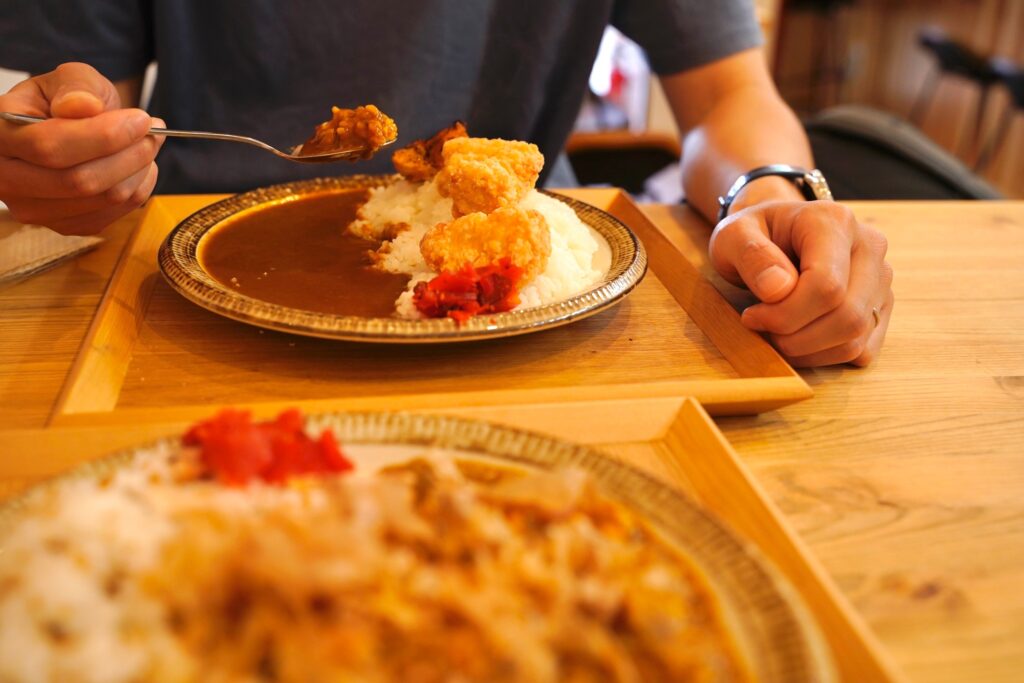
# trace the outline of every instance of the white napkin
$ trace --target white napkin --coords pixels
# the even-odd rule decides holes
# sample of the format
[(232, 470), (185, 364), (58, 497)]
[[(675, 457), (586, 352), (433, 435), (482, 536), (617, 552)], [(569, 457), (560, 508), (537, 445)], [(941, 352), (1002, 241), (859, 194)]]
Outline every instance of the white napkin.
[(90, 249), (102, 242), (102, 238), (89, 236), (64, 236), (42, 226), (26, 225), (9, 220), (0, 211), (0, 284), (30, 276)]

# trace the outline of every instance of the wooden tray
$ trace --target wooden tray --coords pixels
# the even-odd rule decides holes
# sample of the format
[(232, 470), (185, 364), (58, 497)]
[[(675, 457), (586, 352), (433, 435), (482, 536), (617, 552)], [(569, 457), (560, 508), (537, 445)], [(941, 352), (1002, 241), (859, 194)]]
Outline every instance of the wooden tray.
[[(699, 404), (691, 398), (662, 398), (542, 403), (481, 407), (461, 404), (427, 411), (476, 418), (551, 434), (558, 438), (586, 443), (637, 467), (688, 493), (776, 565), (800, 594), (821, 627), (842, 681), (902, 681), (902, 676), (892, 667), (877, 641), (754, 480)], [(102, 426), (0, 431), (0, 499), (14, 494), (42, 478), (58, 474), (83, 461), (179, 432), (191, 421), (209, 415), (212, 409), (192, 406), (150, 411), (146, 420), (117, 426), (114, 415), (103, 416)], [(323, 401), (299, 403), (307, 413), (337, 410), (337, 403)], [(270, 416), (289, 403), (267, 403), (250, 406), (257, 415)]]
[(694, 396), (714, 415), (761, 412), (810, 397), (813, 391), (759, 335), (743, 327), (735, 310), (628, 198), (618, 190), (578, 190), (565, 193), (608, 211), (634, 229), (649, 251), (650, 271), (639, 287), (621, 304), (602, 314), (556, 329), (515, 338), (426, 347), (364, 344), (313, 339), (266, 331), (220, 317), (195, 306), (170, 289), (156, 270), (156, 252), (165, 235), (182, 219), (221, 196), (170, 196), (154, 198), (120, 261), (55, 408), (51, 424), (74, 424), (75, 416), (116, 411), (124, 415), (159, 407), (287, 400), (350, 398), (359, 407), (417, 406), (464, 402), (467, 393), (476, 404), (517, 403), (602, 397)]

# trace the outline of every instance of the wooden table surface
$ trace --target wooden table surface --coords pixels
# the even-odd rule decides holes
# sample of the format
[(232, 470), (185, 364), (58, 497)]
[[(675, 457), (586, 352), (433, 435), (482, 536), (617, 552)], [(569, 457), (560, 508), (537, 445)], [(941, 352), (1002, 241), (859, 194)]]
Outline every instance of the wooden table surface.
[[(1024, 668), (1024, 202), (966, 203), (851, 203), (859, 217), (887, 233), (895, 276), (896, 305), (885, 349), (875, 365), (866, 369), (839, 367), (801, 372), (817, 393), (813, 399), (756, 417), (718, 419), (718, 426), (912, 681), (1018, 681)], [(108, 241), (94, 252), (29, 280), (0, 288), (0, 429), (43, 427), (137, 215), (131, 216), (107, 230)], [(700, 218), (682, 207), (648, 206), (645, 212), (740, 307), (749, 296), (712, 276), (704, 256), (709, 230)]]

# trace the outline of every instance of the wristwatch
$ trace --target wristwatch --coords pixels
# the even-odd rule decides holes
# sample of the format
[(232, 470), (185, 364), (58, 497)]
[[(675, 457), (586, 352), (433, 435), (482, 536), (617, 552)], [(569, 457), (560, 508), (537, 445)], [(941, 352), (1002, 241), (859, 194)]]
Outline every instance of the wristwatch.
[(733, 184), (726, 195), (717, 199), (720, 206), (718, 221), (723, 220), (728, 214), (729, 208), (741, 190), (748, 184), (756, 179), (768, 176), (780, 176), (791, 180), (807, 200), (832, 200), (833, 196), (824, 176), (818, 169), (809, 170), (799, 167), (782, 164), (775, 164), (756, 168), (740, 176)]

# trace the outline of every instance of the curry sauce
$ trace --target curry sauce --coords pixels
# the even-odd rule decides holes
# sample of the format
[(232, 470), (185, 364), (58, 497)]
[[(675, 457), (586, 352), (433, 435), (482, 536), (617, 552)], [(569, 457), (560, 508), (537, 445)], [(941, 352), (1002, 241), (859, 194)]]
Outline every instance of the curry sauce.
[(397, 297), (404, 291), (409, 279), (408, 275), (393, 274), (373, 268), (369, 252), (379, 246), (376, 242), (351, 234), (346, 228), (356, 217), (357, 208), (368, 198), (363, 189), (303, 196), (302, 201), (287, 201), (244, 212), (211, 231), (200, 243), (198, 256), (203, 269), (223, 285), (245, 296), (293, 308), (330, 314), (366, 317), (393, 317)]

